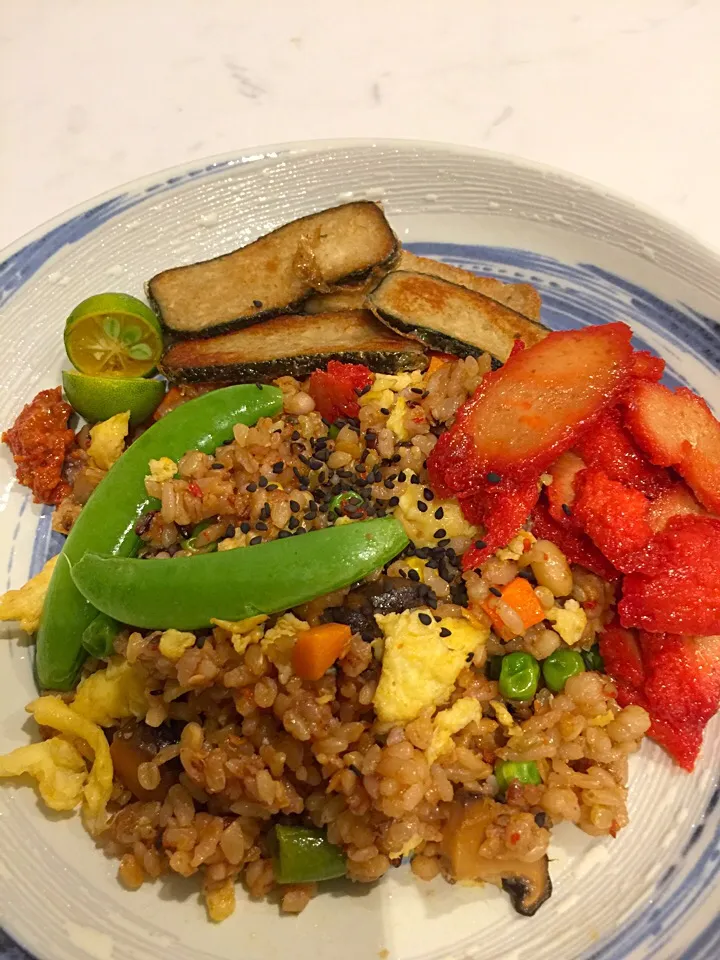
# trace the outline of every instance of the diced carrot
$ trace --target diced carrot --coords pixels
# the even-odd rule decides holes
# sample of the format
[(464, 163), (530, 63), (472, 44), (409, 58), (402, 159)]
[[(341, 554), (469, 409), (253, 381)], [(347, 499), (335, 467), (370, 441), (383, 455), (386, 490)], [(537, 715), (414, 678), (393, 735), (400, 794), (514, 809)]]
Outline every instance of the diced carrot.
[(428, 377), (433, 374), (448, 362), (458, 359), (455, 356), (443, 353), (432, 352), (430, 355), (430, 362), (425, 372)]
[[(542, 621), (545, 617), (545, 612), (532, 587), (527, 580), (522, 577), (518, 577), (501, 589), (501, 598), (521, 619), (524, 630)], [(502, 639), (509, 640), (517, 635), (507, 626), (498, 613), (495, 603), (489, 600), (482, 603), (482, 608), (489, 617), (494, 630)]]
[(344, 654), (349, 644), (352, 633), (350, 627), (344, 624), (328, 623), (311, 628), (298, 636), (292, 655), (292, 664), (295, 674), (302, 679), (312, 681), (319, 680), (338, 658)]

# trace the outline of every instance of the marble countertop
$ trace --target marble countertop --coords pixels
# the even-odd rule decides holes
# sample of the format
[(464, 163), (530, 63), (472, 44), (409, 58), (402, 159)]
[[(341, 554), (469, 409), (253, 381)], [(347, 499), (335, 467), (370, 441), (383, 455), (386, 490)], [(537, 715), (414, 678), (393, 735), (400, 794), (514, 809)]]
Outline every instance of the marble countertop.
[[(452, 5), (429, 0), (366, 0), (361, 4), (342, 4), (334, 0), (282, 0), (254, 5), (234, 0), (53, 0), (2, 0), (0, 31), (0, 248), (67, 208), (135, 177), (181, 162), (265, 143), (332, 137), (416, 138), (466, 143), (547, 163), (598, 181), (649, 206), (720, 250), (720, 180), (716, 163), (720, 144), (720, 69), (715, 43), (720, 31), (720, 4), (715, 0), (553, 0), (552, 4), (534, 1), (456, 0)], [(0, 957), (7, 960), (25, 957), (0, 936)]]

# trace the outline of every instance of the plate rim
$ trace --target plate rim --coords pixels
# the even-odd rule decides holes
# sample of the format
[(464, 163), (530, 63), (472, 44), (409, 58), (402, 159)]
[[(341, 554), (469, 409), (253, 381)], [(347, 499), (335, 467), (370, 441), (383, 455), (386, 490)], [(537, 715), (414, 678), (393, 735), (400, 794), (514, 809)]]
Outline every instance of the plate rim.
[[(672, 219), (622, 193), (609, 188), (601, 183), (554, 166), (533, 161), (518, 155), (503, 153), (469, 145), (440, 141), (387, 138), (329, 138), (283, 142), (235, 150), (169, 166), (135, 178), (87, 199), (40, 223), (0, 250), (0, 267), (30, 245), (44, 239), (47, 235), (94, 208), (133, 193), (137, 195), (155, 185), (167, 184), (173, 190), (176, 185), (168, 182), (176, 175), (184, 176), (196, 171), (210, 177), (249, 164), (262, 165), (287, 158), (334, 150), (348, 150), (374, 148), (381, 150), (396, 150), (410, 159), (412, 154), (432, 151), (457, 156), (498, 161), (531, 172), (552, 176), (566, 186), (579, 185), (595, 196), (616, 204), (619, 212), (632, 211), (673, 234), (678, 241), (697, 246), (706, 255), (720, 264), (720, 251)], [(691, 937), (688, 947), (713, 928), (711, 923)], [(21, 281), (5, 302), (9, 302), (28, 282), (30, 276)], [(148, 191), (138, 202), (152, 199), (157, 194)], [(5, 927), (10, 936), (15, 938), (14, 924)], [(179, 190), (190, 181), (176, 184)], [(53, 251), (46, 259), (51, 260), (57, 251)]]
[(361, 148), (395, 149), (407, 152), (443, 151), (450, 154), (489, 159), (527, 169), (538, 174), (550, 175), (585, 188), (594, 194), (634, 211), (672, 231), (686, 242), (694, 243), (720, 262), (720, 248), (702, 239), (673, 218), (661, 213), (651, 205), (636, 200), (630, 195), (607, 186), (602, 182), (560, 167), (527, 158), (519, 154), (496, 151), (461, 143), (410, 138), (359, 137), (355, 138), (325, 138), (283, 141), (252, 146), (210, 155), (161, 168), (121, 183), (67, 208), (32, 228), (0, 250), (0, 267), (30, 244), (93, 208), (156, 183), (166, 183), (174, 176), (202, 170), (211, 176), (215, 167), (218, 173), (233, 166), (266, 162), (274, 155), (278, 158), (284, 155), (300, 155), (331, 150)]

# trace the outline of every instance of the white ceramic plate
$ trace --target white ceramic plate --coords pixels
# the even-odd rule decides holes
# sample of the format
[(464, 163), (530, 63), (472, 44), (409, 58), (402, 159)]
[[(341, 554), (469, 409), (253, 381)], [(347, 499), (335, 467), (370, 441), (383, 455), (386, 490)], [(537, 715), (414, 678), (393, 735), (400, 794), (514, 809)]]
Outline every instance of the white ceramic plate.
[[(0, 256), (0, 329), (4, 359), (0, 425), (7, 426), (37, 390), (58, 385), (63, 364), (62, 332), (65, 316), (81, 298), (108, 288), (142, 295), (144, 280), (161, 269), (226, 252), (293, 218), (353, 198), (381, 199), (403, 242), (424, 253), (507, 279), (527, 279), (542, 290), (544, 321), (553, 328), (627, 318), (641, 346), (649, 346), (668, 360), (670, 382), (684, 382), (717, 403), (720, 331), (710, 317), (720, 317), (720, 260), (679, 230), (595, 186), (520, 161), (463, 148), (420, 143), (351, 141), (292, 145), (250, 151), (150, 177), (92, 201), (34, 232)], [(533, 920), (518, 917), (498, 890), (453, 888), (440, 881), (420, 886), (404, 867), (373, 888), (333, 884), (298, 918), (279, 918), (276, 907), (241, 900), (234, 916), (219, 927), (208, 924), (194, 884), (176, 880), (126, 893), (115, 881), (116, 864), (98, 853), (76, 818), (44, 815), (27, 785), (0, 786), (0, 919), (7, 930), (41, 960), (257, 960), (275, 956), (304, 960), (365, 960), (462, 960), (672, 958), (703, 960), (720, 957), (720, 893), (714, 877), (720, 852), (720, 813), (715, 772), (720, 754), (719, 724), (712, 724), (695, 774), (683, 774), (661, 750), (648, 742), (631, 766), (630, 825), (616, 840), (592, 840), (573, 828), (557, 829), (551, 852), (554, 895)], [(26, 490), (14, 484), (10, 457), (5, 447), (0, 455), (0, 587), (19, 587), (58, 545), (49, 532), (49, 511), (32, 504)], [(28, 741), (24, 704), (32, 698), (31, 648), (9, 629), (0, 647), (0, 752)]]

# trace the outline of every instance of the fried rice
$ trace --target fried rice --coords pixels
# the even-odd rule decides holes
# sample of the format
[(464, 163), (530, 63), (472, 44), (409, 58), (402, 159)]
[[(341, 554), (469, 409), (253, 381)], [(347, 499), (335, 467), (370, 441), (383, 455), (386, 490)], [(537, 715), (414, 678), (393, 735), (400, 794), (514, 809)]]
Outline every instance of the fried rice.
[[(462, 574), (461, 558), (478, 534), (453, 502), (439, 502), (427, 485), (426, 460), (437, 439), (490, 368), (486, 358), (448, 361), (432, 373), (379, 376), (359, 400), (359, 415), (329, 424), (320, 417), (306, 384), (288, 376), (275, 381), (285, 397), (282, 416), (235, 428), (234, 439), (210, 455), (190, 450), (177, 462), (150, 462), (146, 490), (160, 501), (160, 509), (140, 519), (141, 556), (171, 559), (204, 549), (231, 550), (359, 519), (395, 514), (412, 538), (403, 554), (371, 577), (402, 578), (426, 586), (424, 609), (437, 619), (467, 616), (487, 622), (481, 604), (522, 572), (548, 615), (542, 623), (517, 631), (512, 609), (498, 610), (514, 639), (504, 641), (495, 631), (469, 655), (443, 708), (468, 698), (480, 705), (477, 717), (452, 735), (437, 757), (430, 751), (439, 704), (427, 705), (406, 723), (380, 724), (373, 703), (383, 667), (382, 644), (355, 632), (345, 655), (318, 681), (301, 680), (292, 670), (291, 652), (298, 632), (331, 618), (349, 602), (350, 587), (258, 623), (217, 621), (213, 629), (182, 634), (177, 631), (121, 631), (113, 663), (128, 663), (143, 687), (143, 711), (106, 730), (115, 767), (107, 820), (90, 826), (103, 851), (119, 860), (118, 878), (130, 890), (172, 874), (197, 877), (212, 921), (232, 914), (239, 880), (252, 898), (273, 897), (285, 913), (300, 913), (317, 891), (317, 884), (276, 884), (270, 832), (277, 823), (315, 825), (344, 851), (350, 880), (371, 883), (408, 858), (413, 875), (426, 882), (441, 874), (453, 881), (446, 856), (453, 815), (470, 799), (485, 799), (486, 818), (474, 854), (491, 862), (536, 863), (546, 857), (552, 827), (567, 819), (592, 836), (615, 835), (627, 822), (628, 757), (637, 750), (651, 722), (641, 707), (619, 708), (610, 678), (590, 670), (570, 678), (560, 694), (542, 687), (526, 705), (503, 698), (488, 666), (494, 656), (522, 650), (541, 660), (562, 647), (588, 651), (613, 613), (613, 586), (581, 567), (571, 567), (555, 544), (539, 543), (526, 531), (475, 570)], [(67, 533), (101, 474), (78, 451), (72, 495), (59, 507), (54, 524)], [(543, 782), (538, 785), (513, 781), (503, 795), (493, 772), (496, 762), (535, 761)], [(338, 520), (331, 515), (330, 502), (346, 490), (361, 495)], [(575, 616), (572, 638), (557, 610)], [(86, 666), (86, 675), (107, 665), (96, 660)], [(206, 524), (190, 543), (191, 530), (204, 520)]]

